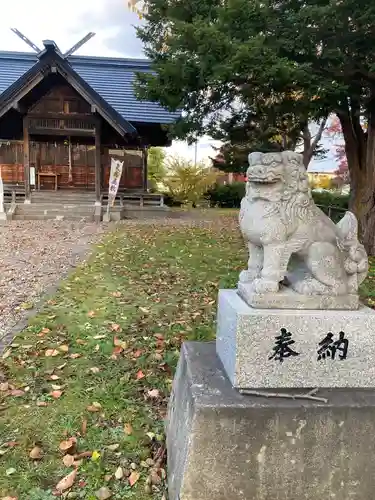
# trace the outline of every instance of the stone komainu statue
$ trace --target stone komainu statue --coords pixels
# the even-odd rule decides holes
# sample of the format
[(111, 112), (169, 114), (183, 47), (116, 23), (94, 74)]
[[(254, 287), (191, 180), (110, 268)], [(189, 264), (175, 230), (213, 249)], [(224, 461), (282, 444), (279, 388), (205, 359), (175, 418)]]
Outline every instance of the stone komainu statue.
[(358, 224), (354, 214), (347, 212), (341, 221), (336, 225), (314, 204), (308, 184), (308, 179), (301, 155), (290, 151), (279, 153), (250, 153), (247, 174), (246, 194), (241, 203), (240, 218), (240, 228), (248, 245), (249, 255), (248, 268), (240, 273), (240, 284), (251, 286), (252, 292), (256, 294), (278, 293), (282, 284), (302, 295), (339, 296), (357, 294), (359, 284), (365, 279), (368, 269), (368, 261), (365, 249), (357, 239)]

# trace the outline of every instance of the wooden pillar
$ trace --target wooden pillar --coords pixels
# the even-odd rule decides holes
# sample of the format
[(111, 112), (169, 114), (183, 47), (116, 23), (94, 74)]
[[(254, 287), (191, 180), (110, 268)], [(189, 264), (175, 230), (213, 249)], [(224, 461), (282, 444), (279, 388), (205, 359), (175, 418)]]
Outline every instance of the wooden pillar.
[(149, 148), (145, 147), (143, 149), (143, 189), (146, 193), (148, 189), (148, 169), (147, 165), (148, 159), (148, 149)]
[(30, 180), (30, 145), (29, 136), (28, 123), (28, 119), (25, 117), (23, 121), (23, 145), (24, 153), (23, 157), (24, 171), (25, 197), (25, 203), (31, 203)]
[(95, 191), (96, 203), (100, 203), (101, 195), (101, 146), (100, 127), (98, 123), (95, 129)]

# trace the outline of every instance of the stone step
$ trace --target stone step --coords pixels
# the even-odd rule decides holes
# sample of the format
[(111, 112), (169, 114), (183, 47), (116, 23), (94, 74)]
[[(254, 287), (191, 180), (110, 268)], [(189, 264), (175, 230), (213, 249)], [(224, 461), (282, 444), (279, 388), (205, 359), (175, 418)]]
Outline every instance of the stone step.
[(89, 216), (78, 215), (70, 214), (66, 216), (62, 214), (58, 216), (50, 214), (51, 215), (31, 214), (17, 214), (13, 216), (13, 220), (60, 220), (68, 220), (77, 221), (84, 220), (90, 222), (94, 220), (93, 215)]
[(67, 203), (62, 204), (50, 203), (32, 203), (30, 204), (17, 204), (17, 210), (25, 211), (30, 212), (30, 211), (53, 210), (77, 210), (94, 211), (94, 204), (88, 204), (90, 203), (85, 204), (79, 203), (81, 204)]

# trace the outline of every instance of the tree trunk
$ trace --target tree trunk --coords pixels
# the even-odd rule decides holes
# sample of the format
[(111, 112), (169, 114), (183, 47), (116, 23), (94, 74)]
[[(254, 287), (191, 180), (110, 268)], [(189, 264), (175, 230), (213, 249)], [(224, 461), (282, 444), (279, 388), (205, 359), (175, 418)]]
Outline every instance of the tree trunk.
[(324, 118), (320, 125), (316, 135), (313, 139), (311, 135), (307, 121), (305, 124), (302, 133), (304, 147), (303, 154), (303, 162), (306, 170), (313, 156), (318, 144), (321, 139), (324, 130), (327, 122), (327, 118)]
[(350, 193), (349, 208), (357, 217), (359, 226), (359, 238), (366, 248), (368, 255), (375, 255), (375, 161), (375, 113), (369, 113), (369, 117), (367, 134), (364, 132), (360, 123), (359, 111), (353, 102), (349, 110), (338, 112), (341, 124), (345, 142), (345, 147), (350, 175), (350, 185), (351, 189)]

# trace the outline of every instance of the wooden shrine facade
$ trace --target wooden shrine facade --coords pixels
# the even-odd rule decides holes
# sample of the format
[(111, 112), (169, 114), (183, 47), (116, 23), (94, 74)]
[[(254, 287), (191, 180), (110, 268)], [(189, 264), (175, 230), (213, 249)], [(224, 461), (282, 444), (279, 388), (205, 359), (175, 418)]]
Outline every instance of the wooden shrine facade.
[(166, 133), (156, 129), (141, 123), (137, 127), (125, 119), (85, 82), (73, 69), (69, 63), (59, 52), (53, 42), (44, 42), (46, 48), (38, 57), (38, 62), (24, 75), (0, 95), (0, 159), (1, 173), (4, 184), (24, 185), (27, 200), (32, 189), (69, 189), (95, 191), (96, 201), (100, 200), (102, 193), (108, 191), (111, 157), (121, 158), (124, 164), (119, 190), (147, 190), (147, 146), (152, 145), (167, 145)]

